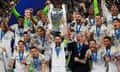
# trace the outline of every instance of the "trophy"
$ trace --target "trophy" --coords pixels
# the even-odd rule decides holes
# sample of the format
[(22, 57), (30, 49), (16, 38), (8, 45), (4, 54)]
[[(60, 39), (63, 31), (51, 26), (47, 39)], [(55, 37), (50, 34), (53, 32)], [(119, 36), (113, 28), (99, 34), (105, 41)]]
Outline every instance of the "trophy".
[(63, 11), (59, 8), (53, 8), (53, 9), (51, 13), (51, 17), (53, 26), (57, 27), (58, 28), (59, 27), (61, 23), (61, 19), (63, 15)]
[(50, 6), (50, 15), (48, 17), (50, 21), (50, 24), (52, 24), (52, 28), (51, 33), (53, 35), (57, 35), (61, 34), (60, 30), (60, 26), (62, 22), (62, 20), (63, 18), (65, 23), (63, 24), (66, 25), (66, 13), (65, 4), (59, 3), (59, 0), (58, 3), (55, 4), (55, 7), (52, 3)]

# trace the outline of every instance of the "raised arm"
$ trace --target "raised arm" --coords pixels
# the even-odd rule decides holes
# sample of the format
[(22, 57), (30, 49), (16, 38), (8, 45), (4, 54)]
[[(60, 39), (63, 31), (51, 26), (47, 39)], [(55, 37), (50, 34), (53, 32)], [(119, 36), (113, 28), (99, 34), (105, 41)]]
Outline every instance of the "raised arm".
[(42, 72), (45, 72), (45, 65), (46, 67), (45, 63), (42, 63)]
[(14, 64), (14, 59), (11, 59), (9, 65), (8, 63), (8, 67), (12, 69)]
[(102, 13), (104, 17), (105, 18), (109, 18), (110, 15), (111, 17), (111, 13), (108, 9), (105, 4), (105, 1), (103, 0), (101, 0), (101, 3)]
[(21, 16), (18, 12), (14, 6), (13, 6), (11, 10), (12, 14), (17, 18), (20, 16)]
[(29, 72), (29, 65), (26, 65), (25, 72)]

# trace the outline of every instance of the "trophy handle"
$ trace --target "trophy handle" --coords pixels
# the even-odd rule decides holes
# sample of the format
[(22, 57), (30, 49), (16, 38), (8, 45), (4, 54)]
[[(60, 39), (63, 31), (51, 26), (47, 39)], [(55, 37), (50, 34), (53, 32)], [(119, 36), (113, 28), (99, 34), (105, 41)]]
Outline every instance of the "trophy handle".
[(63, 18), (65, 22), (65, 25), (67, 25), (66, 13), (65, 4), (62, 4), (63, 14)]
[(49, 6), (49, 10), (48, 15), (49, 23), (52, 24), (51, 13), (53, 8), (54, 8), (53, 4), (50, 4)]

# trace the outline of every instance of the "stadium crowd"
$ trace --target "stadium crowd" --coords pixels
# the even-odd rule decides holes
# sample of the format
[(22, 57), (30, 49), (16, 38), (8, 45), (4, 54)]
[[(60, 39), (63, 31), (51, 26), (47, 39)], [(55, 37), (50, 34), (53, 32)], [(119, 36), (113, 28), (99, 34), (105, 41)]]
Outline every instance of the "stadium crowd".
[[(38, 9), (34, 10), (31, 8), (26, 9), (24, 13), (24, 16), (19, 15), (21, 14), (16, 14), (14, 3), (11, 3), (13, 7), (10, 9), (14, 12), (11, 12), (16, 16), (17, 20), (17, 23), (12, 25), (8, 26), (6, 19), (2, 19), (0, 22), (0, 72), (120, 72), (120, 15), (119, 11), (120, 1), (118, 0), (47, 0), (46, 5), (44, 9)], [(95, 6), (96, 3), (98, 7)], [(98, 10), (94, 9), (98, 8)], [(34, 17), (33, 13), (35, 13)], [(98, 11), (97, 13), (95, 12)]]

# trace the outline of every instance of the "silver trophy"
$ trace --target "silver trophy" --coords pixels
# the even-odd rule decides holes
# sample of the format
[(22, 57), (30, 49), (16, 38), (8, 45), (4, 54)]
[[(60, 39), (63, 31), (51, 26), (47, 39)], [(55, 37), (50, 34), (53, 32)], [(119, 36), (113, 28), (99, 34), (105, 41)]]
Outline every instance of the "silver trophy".
[(61, 19), (63, 15), (63, 13), (62, 9), (58, 8), (53, 8), (53, 9), (51, 13), (51, 18), (53, 26), (58, 27), (59, 27), (61, 23)]

